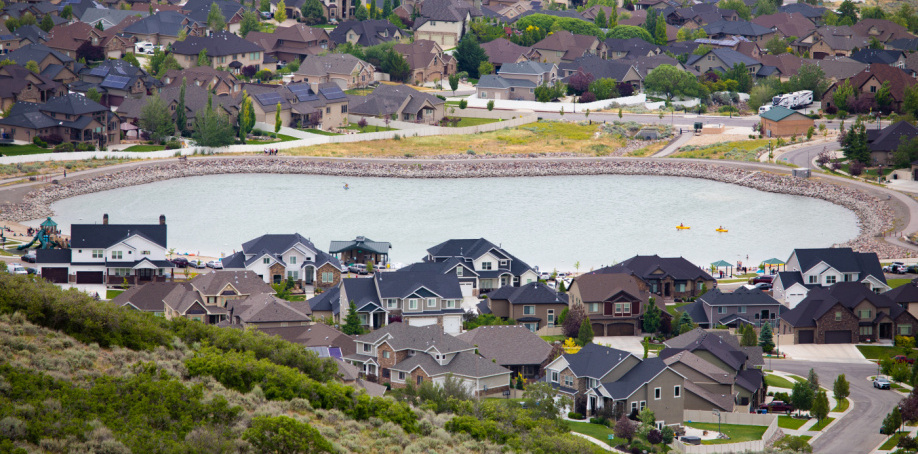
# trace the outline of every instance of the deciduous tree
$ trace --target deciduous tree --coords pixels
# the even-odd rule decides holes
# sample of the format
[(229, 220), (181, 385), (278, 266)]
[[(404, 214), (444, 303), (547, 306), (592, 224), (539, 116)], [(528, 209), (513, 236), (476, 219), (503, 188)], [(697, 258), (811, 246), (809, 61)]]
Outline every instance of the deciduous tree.
[(154, 95), (148, 99), (147, 103), (143, 106), (139, 120), (140, 127), (149, 133), (151, 138), (155, 143), (159, 143), (167, 137), (173, 134), (175, 130), (175, 125), (167, 107), (158, 94), (154, 93)]
[(471, 78), (479, 78), (479, 67), (482, 62), (488, 61), (488, 57), (485, 51), (478, 43), (474, 36), (467, 34), (460, 42), (454, 54), (457, 60), (457, 70), (461, 72), (467, 72)]
[(221, 31), (225, 29), (226, 25), (225, 19), (222, 12), (216, 3), (212, 3), (207, 17), (207, 24), (210, 29), (215, 32)]
[(321, 24), (326, 22), (321, 2), (318, 0), (306, 0), (301, 9), (302, 14), (308, 24)]
[(258, 13), (254, 11), (248, 11), (243, 14), (242, 22), (241, 20), (240, 24), (240, 28), (239, 32), (241, 37), (245, 38), (249, 32), (254, 31), (258, 31), (260, 28), (260, 23)]
[(809, 411), (812, 407), (814, 396), (813, 390), (807, 383), (799, 382), (795, 382), (790, 399), (798, 413), (802, 411)]
[(744, 328), (741, 340), (741, 346), (745, 346), (752, 347), (757, 345), (758, 343), (756, 335), (754, 328), (750, 324), (746, 324)]
[(812, 415), (819, 421), (821, 421), (827, 417), (830, 411), (828, 399), (826, 393), (823, 391), (818, 391), (814, 399), (811, 411)]
[(619, 438), (626, 439), (630, 444), (636, 433), (636, 428), (634, 422), (630, 420), (627, 416), (623, 414), (616, 423), (614, 429), (615, 436)]
[(278, 23), (282, 23), (287, 20), (286, 5), (284, 0), (280, 0), (277, 4), (275, 13), (274, 18)]
[(182, 83), (178, 100), (177, 99), (176, 114), (176, 124), (181, 134), (187, 130), (187, 116), (185, 100), (187, 78), (183, 77)]
[(687, 72), (682, 71), (671, 65), (664, 64), (650, 71), (644, 82), (646, 90), (650, 92), (660, 94), (666, 96), (669, 101), (674, 97), (698, 97), (706, 95), (706, 90), (698, 81), (694, 76)]
[(246, 138), (249, 132), (251, 132), (254, 127), (255, 121), (255, 114), (251, 97), (244, 90), (239, 115), (239, 136), (242, 143), (246, 143)]
[(280, 131), (282, 124), (281, 114), (282, 106), (280, 102), (278, 102), (276, 107), (275, 120), (275, 126), (274, 128), (276, 134)]

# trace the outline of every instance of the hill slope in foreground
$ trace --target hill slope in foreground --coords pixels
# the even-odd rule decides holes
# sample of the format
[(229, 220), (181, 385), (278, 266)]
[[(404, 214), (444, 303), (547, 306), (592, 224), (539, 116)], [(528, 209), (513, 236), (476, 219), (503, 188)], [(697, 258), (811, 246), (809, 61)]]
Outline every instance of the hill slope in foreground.
[(0, 453), (281, 453), (476, 453), (519, 452), (574, 453), (593, 452), (598, 447), (570, 435), (565, 424), (497, 400), (463, 401), (438, 395), (373, 398), (335, 381), (335, 363), (317, 358), (296, 345), (255, 332), (217, 328), (185, 320), (172, 321), (110, 306), (75, 291), (64, 291), (44, 281), (0, 272)]

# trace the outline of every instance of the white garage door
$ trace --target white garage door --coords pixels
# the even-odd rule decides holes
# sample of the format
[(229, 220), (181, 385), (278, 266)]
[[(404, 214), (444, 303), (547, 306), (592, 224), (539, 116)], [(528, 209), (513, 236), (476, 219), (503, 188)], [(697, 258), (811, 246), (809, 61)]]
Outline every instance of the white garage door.
[(434, 325), (437, 323), (437, 319), (432, 317), (425, 317), (419, 318), (413, 317), (409, 319), (409, 326), (425, 326)]
[(474, 288), (473, 287), (473, 283), (460, 283), (460, 285), (461, 293), (463, 297), (472, 296)]
[(461, 316), (451, 316), (449, 317), (444, 317), (444, 332), (448, 334), (459, 334), (461, 331)]

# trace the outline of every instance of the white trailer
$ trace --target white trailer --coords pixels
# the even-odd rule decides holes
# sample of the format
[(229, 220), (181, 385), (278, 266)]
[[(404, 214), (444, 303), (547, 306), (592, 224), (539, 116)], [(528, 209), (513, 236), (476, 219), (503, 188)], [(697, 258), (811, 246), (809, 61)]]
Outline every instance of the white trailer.
[(773, 106), (780, 106), (791, 109), (798, 109), (812, 104), (813, 100), (813, 92), (805, 89), (804, 91), (800, 91), (773, 97)]

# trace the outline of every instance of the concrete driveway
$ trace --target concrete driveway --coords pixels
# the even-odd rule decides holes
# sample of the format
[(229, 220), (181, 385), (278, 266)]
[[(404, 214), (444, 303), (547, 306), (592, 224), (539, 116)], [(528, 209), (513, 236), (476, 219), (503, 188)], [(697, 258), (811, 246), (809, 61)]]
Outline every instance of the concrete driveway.
[(788, 358), (800, 361), (826, 362), (837, 363), (864, 364), (873, 364), (867, 360), (853, 344), (803, 344), (801, 345), (782, 345), (779, 350), (786, 354)]
[(607, 346), (632, 353), (636, 355), (640, 358), (643, 357), (643, 347), (641, 344), (642, 336), (599, 336), (594, 338), (593, 342), (597, 344)]

